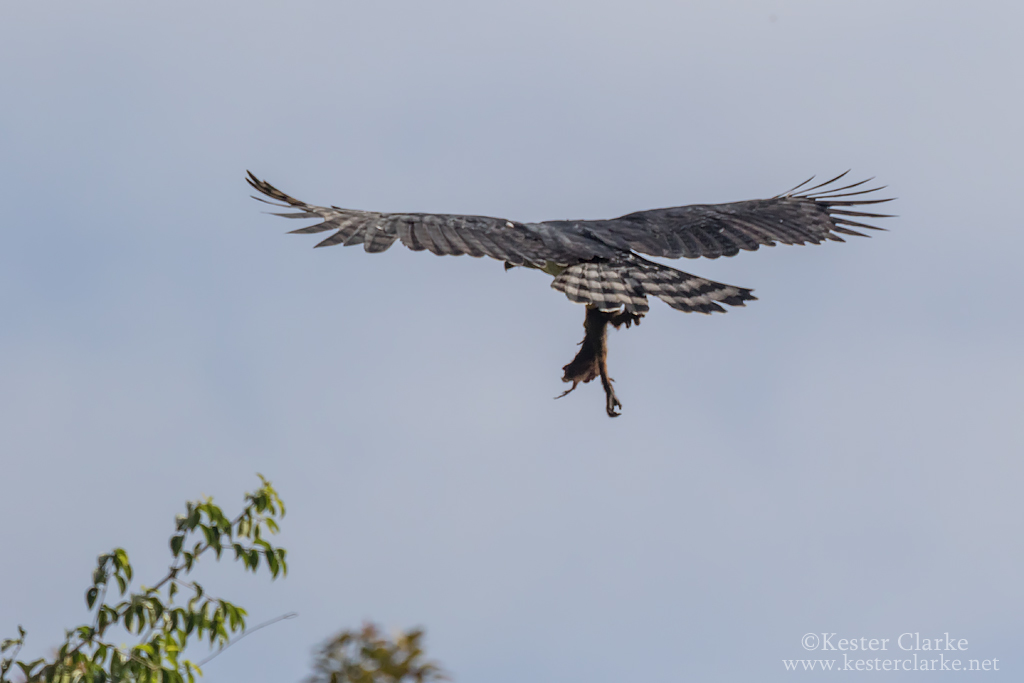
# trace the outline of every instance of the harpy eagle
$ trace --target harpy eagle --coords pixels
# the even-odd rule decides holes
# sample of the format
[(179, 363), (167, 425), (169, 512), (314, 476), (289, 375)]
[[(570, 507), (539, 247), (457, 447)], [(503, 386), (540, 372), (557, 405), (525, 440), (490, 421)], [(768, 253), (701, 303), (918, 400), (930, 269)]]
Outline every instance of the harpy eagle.
[(863, 197), (884, 188), (858, 189), (871, 179), (839, 187), (843, 175), (807, 188), (813, 177), (786, 192), (767, 199), (708, 205), (694, 205), (642, 211), (607, 220), (557, 220), (531, 224), (484, 216), (414, 213), (385, 213), (309, 205), (286, 194), (249, 172), (247, 181), (256, 190), (280, 204), (254, 197), (271, 205), (299, 211), (273, 214), (289, 218), (322, 219), (319, 223), (290, 232), (300, 234), (336, 231), (315, 247), (361, 245), (369, 254), (387, 251), (397, 239), (413, 251), (428, 250), (437, 255), (486, 256), (503, 261), (506, 269), (518, 266), (533, 268), (555, 276), (551, 286), (574, 302), (586, 305), (585, 337), (575, 358), (563, 368), (563, 382), (573, 383), (559, 398), (573, 391), (579, 385), (600, 377), (606, 396), (606, 413), (614, 418), (622, 406), (615, 393), (607, 369), (607, 326), (637, 325), (649, 309), (648, 295), (653, 295), (679, 311), (704, 313), (725, 312), (721, 304), (740, 306), (755, 298), (752, 290), (707, 280), (644, 258), (641, 254), (670, 258), (716, 258), (759, 249), (761, 245), (820, 243), (825, 240), (844, 242), (840, 235), (867, 236), (853, 228), (882, 229), (857, 219), (891, 217), (854, 208), (893, 200)]

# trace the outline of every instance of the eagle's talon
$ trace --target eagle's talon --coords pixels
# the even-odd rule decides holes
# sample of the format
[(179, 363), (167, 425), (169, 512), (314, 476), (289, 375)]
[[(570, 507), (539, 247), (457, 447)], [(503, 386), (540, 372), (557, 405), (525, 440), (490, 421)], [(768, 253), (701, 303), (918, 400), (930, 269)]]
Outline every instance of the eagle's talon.
[(633, 324), (639, 325), (642, 318), (642, 314), (638, 314), (623, 310), (610, 315), (608, 321), (610, 323), (617, 329), (624, 324), (628, 330)]
[(606, 387), (606, 411), (609, 417), (616, 417), (621, 415), (621, 412), (616, 412), (616, 408), (622, 408), (622, 404), (617, 398), (609, 383)]

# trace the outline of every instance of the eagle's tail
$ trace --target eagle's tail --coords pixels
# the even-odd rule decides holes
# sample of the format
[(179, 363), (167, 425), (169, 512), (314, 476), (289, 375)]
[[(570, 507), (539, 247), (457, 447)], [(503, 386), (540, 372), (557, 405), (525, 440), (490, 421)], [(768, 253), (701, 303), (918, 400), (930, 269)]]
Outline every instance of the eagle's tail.
[(647, 295), (656, 296), (677, 310), (703, 313), (726, 312), (720, 303), (735, 306), (744, 306), (746, 301), (755, 300), (752, 290), (707, 280), (631, 254), (629, 259), (618, 262), (588, 262), (569, 267), (553, 280), (552, 288), (564, 292), (571, 301), (588, 305), (602, 311), (622, 311), (642, 315), (649, 310)]

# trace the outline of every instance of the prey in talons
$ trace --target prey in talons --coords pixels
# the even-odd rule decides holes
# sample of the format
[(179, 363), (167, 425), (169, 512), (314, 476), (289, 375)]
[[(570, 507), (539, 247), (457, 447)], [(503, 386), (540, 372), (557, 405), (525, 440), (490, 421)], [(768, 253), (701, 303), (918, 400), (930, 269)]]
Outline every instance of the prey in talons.
[(588, 305), (584, 322), (585, 336), (575, 357), (571, 362), (563, 367), (563, 382), (572, 382), (572, 386), (557, 397), (562, 398), (575, 390), (580, 383), (587, 383), (599, 376), (606, 395), (606, 411), (609, 417), (616, 417), (622, 414), (616, 410), (622, 407), (622, 403), (616, 396), (607, 367), (607, 328), (610, 323), (617, 329), (623, 325), (628, 328), (634, 323), (639, 325), (643, 315), (624, 310), (607, 312)]

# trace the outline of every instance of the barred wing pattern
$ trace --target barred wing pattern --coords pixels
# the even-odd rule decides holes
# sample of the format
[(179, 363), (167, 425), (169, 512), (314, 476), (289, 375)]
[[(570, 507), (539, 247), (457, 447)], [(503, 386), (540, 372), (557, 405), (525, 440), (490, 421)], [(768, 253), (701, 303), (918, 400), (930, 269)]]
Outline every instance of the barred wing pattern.
[(585, 230), (596, 238), (619, 248), (659, 257), (686, 258), (734, 256), (741, 250), (754, 251), (763, 245), (820, 243), (826, 240), (843, 242), (841, 235), (867, 236), (853, 228), (884, 230), (856, 219), (887, 218), (891, 215), (860, 211), (857, 207), (888, 202), (891, 198), (879, 199), (862, 197), (884, 188), (857, 189), (872, 179), (836, 188), (836, 183), (847, 175), (848, 171), (824, 183), (798, 191), (814, 179), (809, 179), (787, 192), (769, 199), (710, 205), (694, 205), (636, 212), (615, 219), (591, 221), (553, 221), (543, 224), (564, 228), (570, 226)]
[(517, 266), (530, 265), (543, 268), (548, 261), (566, 265), (597, 258), (614, 258), (620, 250), (576, 233), (484, 216), (411, 213), (390, 214), (310, 205), (295, 199), (256, 177), (250, 171), (248, 183), (262, 194), (283, 203), (271, 205), (297, 208), (298, 212), (273, 214), (289, 218), (321, 218), (323, 222), (290, 232), (297, 234), (309, 234), (336, 230), (334, 234), (315, 245), (321, 247), (337, 245), (351, 246), (361, 244), (368, 253), (386, 252), (397, 239), (413, 251), (427, 250), (438, 255), (470, 255), (476, 257), (488, 256)]

